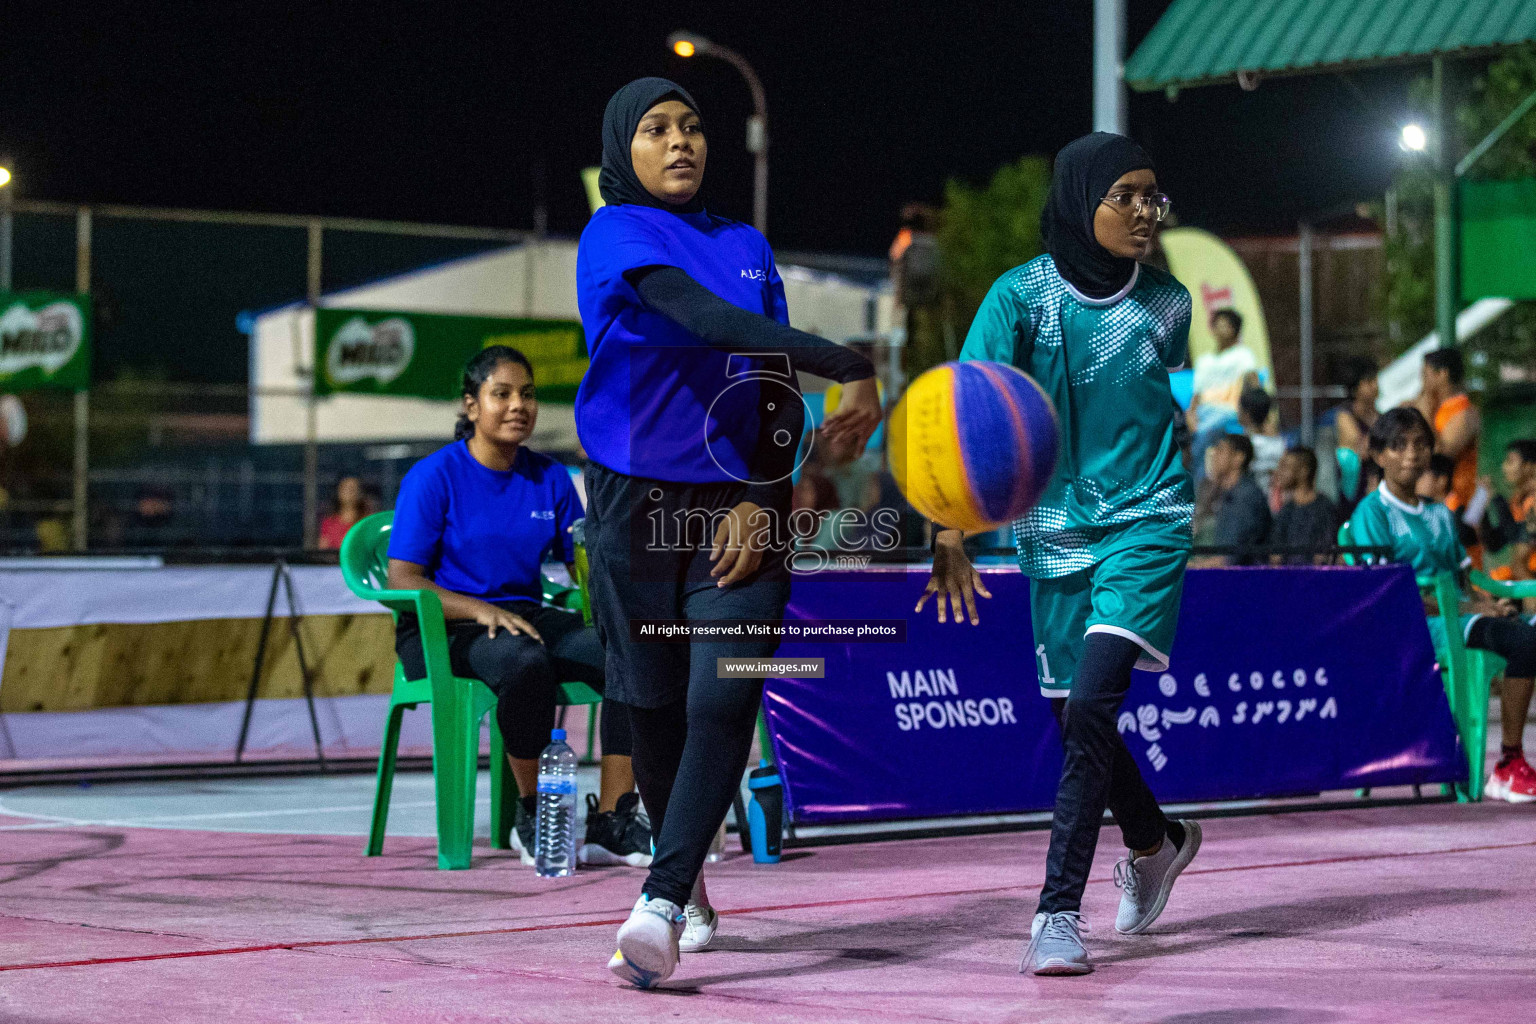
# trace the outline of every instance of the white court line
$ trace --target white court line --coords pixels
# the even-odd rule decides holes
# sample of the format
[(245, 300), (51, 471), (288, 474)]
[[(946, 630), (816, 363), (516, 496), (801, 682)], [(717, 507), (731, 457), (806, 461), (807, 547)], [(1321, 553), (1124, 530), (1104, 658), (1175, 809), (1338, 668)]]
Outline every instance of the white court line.
[[(41, 824), (14, 826), (0, 826), (0, 831), (42, 828), (60, 825), (133, 827), (155, 822), (218, 820), (244, 818), (271, 817), (371, 810), (372, 804), (238, 812), (225, 812), (183, 815), (109, 819), (84, 819), (25, 812), (9, 808), (0, 801), (0, 815), (37, 819)], [(392, 803), (391, 809), (434, 807), (436, 801), (409, 801)], [(489, 804), (489, 798), (476, 801), (476, 807)]]

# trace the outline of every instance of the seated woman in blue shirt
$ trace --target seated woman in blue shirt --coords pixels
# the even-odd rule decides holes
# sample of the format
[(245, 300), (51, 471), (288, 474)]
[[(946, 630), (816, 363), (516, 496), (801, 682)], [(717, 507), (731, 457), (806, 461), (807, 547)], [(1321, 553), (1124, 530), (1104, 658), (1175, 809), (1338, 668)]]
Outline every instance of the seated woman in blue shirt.
[[(584, 514), (581, 501), (563, 464), (522, 446), (534, 429), (538, 410), (531, 364), (517, 349), (489, 346), (468, 363), (462, 382), (464, 409), (451, 444), (416, 463), (401, 482), (389, 547), (388, 579), (392, 589), (429, 589), (439, 594), (447, 624), (452, 672), (484, 680), (498, 696), (497, 720), (522, 799), (512, 840), (525, 864), (533, 864), (534, 806), (540, 752), (549, 740), (560, 681), (582, 681), (601, 692), (605, 686), (604, 655), (593, 628), (584, 625), (580, 613), (543, 606), (540, 565), (550, 550), (569, 566), (575, 560), (571, 525)], [(632, 772), (629, 708), (606, 700), (601, 709), (602, 779), (600, 800), (588, 795), (587, 837), (578, 854), (582, 863), (650, 864), (650, 825), (639, 813)], [(402, 614), (397, 628), (396, 653), (411, 679), (426, 674), (416, 616)]]
[[(1429, 467), (1435, 437), (1428, 422), (1418, 410), (1406, 406), (1383, 413), (1369, 429), (1369, 453), (1385, 474), (1379, 488), (1363, 497), (1349, 521), (1353, 538), (1357, 544), (1392, 548), (1392, 560), (1410, 563), (1417, 575), (1424, 576), (1465, 569), (1471, 562), (1458, 536), (1457, 517), (1446, 505), (1419, 498), (1415, 487)], [(1508, 662), (1501, 687), (1502, 751), (1484, 791), (1489, 798), (1518, 803), (1536, 802), (1536, 773), (1525, 759), (1522, 740), (1536, 676), (1536, 627), (1516, 616), (1513, 605), (1478, 595), (1458, 618), (1466, 647), (1494, 652)], [(1433, 597), (1424, 599), (1437, 649), (1443, 646), (1443, 627)]]

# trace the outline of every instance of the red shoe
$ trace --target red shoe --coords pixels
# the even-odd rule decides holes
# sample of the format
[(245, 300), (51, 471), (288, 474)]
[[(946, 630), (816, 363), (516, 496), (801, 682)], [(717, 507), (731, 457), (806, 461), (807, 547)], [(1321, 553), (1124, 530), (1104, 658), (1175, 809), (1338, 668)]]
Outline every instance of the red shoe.
[(1495, 768), (1485, 787), (1485, 796), (1491, 799), (1498, 799), (1513, 803), (1536, 803), (1536, 771), (1523, 756), (1516, 756), (1501, 767)]

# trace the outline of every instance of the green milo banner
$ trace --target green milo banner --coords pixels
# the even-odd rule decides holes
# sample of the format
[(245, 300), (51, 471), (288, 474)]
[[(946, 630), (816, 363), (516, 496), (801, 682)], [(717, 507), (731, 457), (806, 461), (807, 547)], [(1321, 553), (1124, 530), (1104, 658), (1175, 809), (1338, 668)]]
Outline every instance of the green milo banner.
[(18, 293), (0, 293), (0, 391), (13, 392), (45, 388), (84, 390), (90, 387), (91, 342), (91, 309), (89, 296), (38, 291)]
[(485, 346), (504, 344), (522, 351), (533, 364), (540, 400), (571, 403), (589, 361), (580, 321), (489, 317), (329, 308), (315, 310), (316, 353), (315, 394), (354, 393), (419, 397), (433, 399), (458, 399), (464, 364)]

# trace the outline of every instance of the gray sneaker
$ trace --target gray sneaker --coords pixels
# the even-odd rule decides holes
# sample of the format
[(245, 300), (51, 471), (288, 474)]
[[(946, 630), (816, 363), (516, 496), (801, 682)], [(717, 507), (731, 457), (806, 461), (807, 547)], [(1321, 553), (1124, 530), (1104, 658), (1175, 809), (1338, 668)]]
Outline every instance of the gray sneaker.
[(1079, 934), (1090, 929), (1079, 912), (1069, 911), (1052, 914), (1037, 913), (1031, 926), (1031, 938), (1020, 964), (1020, 972), (1038, 975), (1080, 975), (1093, 971)]
[(1123, 892), (1116, 920), (1116, 931), (1122, 934), (1136, 934), (1144, 931), (1156, 921), (1164, 908), (1176, 878), (1190, 863), (1198, 851), (1202, 840), (1202, 831), (1198, 822), (1191, 820), (1179, 820), (1185, 831), (1185, 842), (1177, 849), (1167, 838), (1156, 853), (1139, 857), (1133, 854), (1117, 862), (1114, 869), (1114, 882)]

